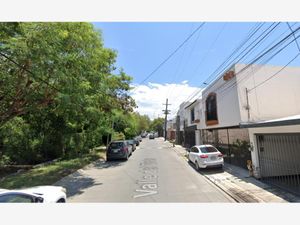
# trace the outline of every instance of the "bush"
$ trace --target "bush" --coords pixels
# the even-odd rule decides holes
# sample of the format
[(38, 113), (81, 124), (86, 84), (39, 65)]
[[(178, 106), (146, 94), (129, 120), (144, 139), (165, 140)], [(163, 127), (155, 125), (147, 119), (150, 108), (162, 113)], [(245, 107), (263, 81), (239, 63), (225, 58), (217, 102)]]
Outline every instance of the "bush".
[(2, 145), (2, 159), (7, 162), (8, 158), (10, 163), (15, 164), (30, 164), (34, 163), (38, 161), (37, 156), (38, 156), (37, 152), (39, 149), (39, 141), (33, 137), (31, 132), (30, 125), (25, 122), (21, 117), (17, 117), (6, 123), (1, 129), (0, 134)]

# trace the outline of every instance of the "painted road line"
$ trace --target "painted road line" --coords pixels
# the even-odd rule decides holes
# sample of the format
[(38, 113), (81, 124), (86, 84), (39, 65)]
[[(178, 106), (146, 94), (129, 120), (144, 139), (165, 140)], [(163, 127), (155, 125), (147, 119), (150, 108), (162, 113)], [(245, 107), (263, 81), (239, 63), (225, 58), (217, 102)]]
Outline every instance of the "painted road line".
[(158, 170), (157, 163), (156, 159), (152, 158), (145, 158), (140, 164), (139, 166), (139, 170), (141, 174), (141, 175), (140, 179), (136, 182), (139, 187), (139, 188), (134, 191), (137, 192), (133, 197), (133, 198), (137, 198), (150, 196), (153, 195), (158, 194)]

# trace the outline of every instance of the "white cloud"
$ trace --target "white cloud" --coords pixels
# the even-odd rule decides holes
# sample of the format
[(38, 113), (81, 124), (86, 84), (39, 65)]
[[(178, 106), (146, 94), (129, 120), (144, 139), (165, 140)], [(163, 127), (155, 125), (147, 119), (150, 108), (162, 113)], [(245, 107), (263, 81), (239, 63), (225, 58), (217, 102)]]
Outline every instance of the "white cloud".
[(135, 100), (138, 106), (136, 111), (143, 115), (146, 114), (152, 119), (159, 117), (164, 117), (162, 110), (166, 107), (164, 106), (167, 97), (168, 99), (168, 103), (171, 104), (168, 109), (172, 110), (171, 111), (171, 115), (169, 115), (170, 118), (174, 117), (178, 109), (179, 105), (194, 93), (200, 90), (200, 88), (190, 86), (186, 83), (189, 81), (184, 81), (179, 84), (172, 83), (174, 84), (165, 83), (167, 84), (151, 83), (149, 81), (148, 85), (133, 85), (134, 89), (131, 94), (131, 95)]
[(184, 84), (187, 84), (188, 82), (188, 80), (185, 80), (180, 83)]

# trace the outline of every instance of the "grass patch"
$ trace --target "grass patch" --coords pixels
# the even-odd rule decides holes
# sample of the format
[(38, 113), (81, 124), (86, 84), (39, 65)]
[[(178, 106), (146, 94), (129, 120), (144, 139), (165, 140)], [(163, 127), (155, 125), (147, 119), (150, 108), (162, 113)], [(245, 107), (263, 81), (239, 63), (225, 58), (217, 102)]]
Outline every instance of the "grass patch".
[(78, 158), (63, 160), (39, 168), (35, 168), (18, 174), (12, 175), (6, 177), (0, 181), (0, 188), (9, 189), (16, 189), (30, 187), (40, 185), (51, 185), (59, 180), (64, 177), (87, 165), (92, 162), (98, 160), (96, 159), (104, 158), (105, 154), (105, 150), (101, 149), (96, 149), (98, 150), (93, 151), (89, 154), (83, 155)]

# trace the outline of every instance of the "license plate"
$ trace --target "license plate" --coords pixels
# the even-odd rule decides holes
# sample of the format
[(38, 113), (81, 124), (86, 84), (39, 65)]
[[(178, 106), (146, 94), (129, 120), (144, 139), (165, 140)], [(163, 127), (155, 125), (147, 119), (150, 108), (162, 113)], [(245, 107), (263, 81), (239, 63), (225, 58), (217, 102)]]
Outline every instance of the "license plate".
[(212, 160), (216, 160), (216, 156), (211, 156), (210, 159)]
[(116, 153), (120, 150), (117, 149), (112, 151), (114, 152), (115, 153)]

